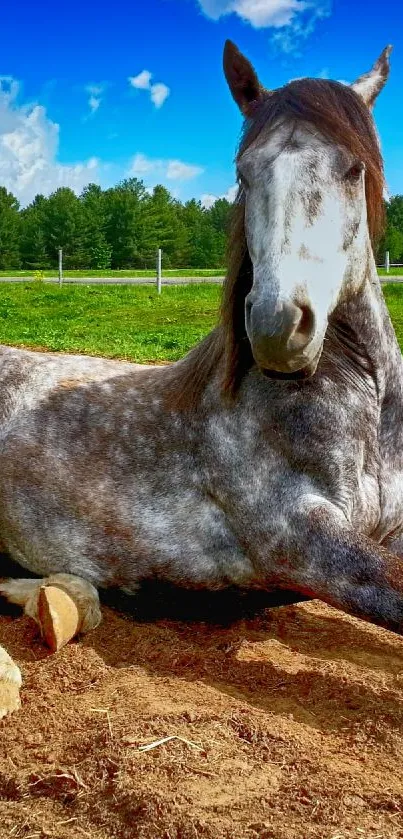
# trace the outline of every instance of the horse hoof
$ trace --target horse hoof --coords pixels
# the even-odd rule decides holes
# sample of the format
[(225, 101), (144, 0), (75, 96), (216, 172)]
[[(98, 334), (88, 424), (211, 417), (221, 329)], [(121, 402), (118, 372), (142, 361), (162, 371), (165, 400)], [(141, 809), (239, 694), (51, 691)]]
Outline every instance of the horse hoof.
[(0, 646), (0, 719), (19, 709), (21, 704), (20, 699), (20, 690), (22, 682), (21, 674), (18, 667), (4, 649)]
[(80, 616), (76, 603), (63, 589), (50, 585), (45, 585), (40, 588), (37, 607), (37, 619), (43, 639), (52, 652), (58, 651), (65, 645), (78, 633), (80, 626)]

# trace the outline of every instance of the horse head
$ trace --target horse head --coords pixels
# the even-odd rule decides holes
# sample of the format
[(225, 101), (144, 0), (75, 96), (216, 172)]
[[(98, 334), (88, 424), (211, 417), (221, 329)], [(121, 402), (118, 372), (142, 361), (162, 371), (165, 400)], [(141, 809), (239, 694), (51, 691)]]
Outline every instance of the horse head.
[(384, 178), (382, 160), (371, 109), (388, 76), (390, 47), (386, 48), (370, 72), (362, 76), (351, 86), (337, 82), (317, 79), (297, 79), (274, 91), (267, 90), (260, 83), (253, 67), (231, 42), (227, 42), (224, 51), (224, 70), (231, 92), (246, 121), (236, 162), (239, 184), (238, 211), (242, 216), (245, 250), (233, 268), (233, 283), (239, 285), (239, 271), (245, 273), (242, 316), (238, 307), (238, 338), (248, 338), (254, 361), (267, 375), (277, 378), (304, 378), (313, 374), (317, 368), (329, 322), (338, 305), (360, 290), (368, 273), (369, 260), (373, 261), (372, 246), (382, 227)]

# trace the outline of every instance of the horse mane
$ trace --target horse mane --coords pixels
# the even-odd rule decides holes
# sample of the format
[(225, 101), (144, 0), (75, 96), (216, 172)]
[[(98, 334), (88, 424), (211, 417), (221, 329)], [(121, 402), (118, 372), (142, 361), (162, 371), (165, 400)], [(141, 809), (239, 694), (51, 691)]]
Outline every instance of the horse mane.
[[(280, 121), (302, 122), (314, 127), (327, 140), (348, 150), (356, 158), (364, 163), (368, 228), (372, 244), (374, 249), (384, 227), (384, 181), (383, 162), (373, 120), (365, 103), (350, 87), (334, 81), (300, 78), (273, 92), (266, 91), (262, 99), (255, 103), (252, 117), (245, 122), (237, 157), (247, 149), (258, 137), (264, 139)], [(218, 367), (223, 395), (234, 397), (245, 374), (254, 363), (245, 327), (244, 300), (252, 286), (252, 266), (246, 242), (244, 223), (244, 194), (240, 187), (234, 206), (228, 248), (227, 271), (223, 289), (218, 326), (201, 343), (196, 346), (172, 373), (170, 392), (170, 404), (182, 410), (196, 408), (211, 377)]]

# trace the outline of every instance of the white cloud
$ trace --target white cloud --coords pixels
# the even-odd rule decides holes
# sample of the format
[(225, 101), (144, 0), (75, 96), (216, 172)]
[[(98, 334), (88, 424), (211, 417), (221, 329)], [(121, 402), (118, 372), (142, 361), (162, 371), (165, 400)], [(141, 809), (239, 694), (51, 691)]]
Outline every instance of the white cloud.
[(92, 94), (89, 98), (88, 102), (90, 109), (91, 114), (95, 113), (98, 109), (101, 103), (101, 99), (93, 95)]
[(229, 188), (225, 194), (218, 196), (214, 194), (208, 193), (202, 194), (200, 199), (202, 206), (206, 209), (210, 209), (215, 203), (219, 198), (225, 199), (231, 203), (233, 203), (237, 195), (238, 191), (238, 185), (236, 184)]
[(307, 39), (313, 32), (318, 21), (327, 17), (331, 14), (331, 10), (332, 0), (306, 0), (305, 8), (301, 8), (301, 13), (294, 16), (288, 25), (278, 29), (272, 34), (272, 43), (284, 52), (289, 54), (298, 52), (299, 44)]
[(217, 20), (226, 15), (235, 14), (255, 28), (273, 28), (277, 31), (273, 35), (273, 42), (285, 52), (293, 52), (297, 42), (307, 37), (312, 31), (318, 19), (328, 16), (330, 12), (331, 0), (198, 0), (205, 15), (213, 20)]
[(179, 160), (155, 159), (149, 158), (145, 155), (141, 153), (137, 153), (132, 160), (129, 170), (128, 175), (138, 177), (147, 181), (148, 187), (165, 180), (184, 181), (189, 180), (199, 175), (203, 172), (203, 168), (199, 166), (185, 163)]
[(88, 84), (85, 89), (89, 96), (88, 100), (89, 112), (89, 116), (94, 115), (98, 110), (101, 104), (104, 92), (105, 92), (105, 84)]
[(136, 89), (145, 90), (150, 93), (150, 98), (156, 108), (160, 108), (170, 94), (170, 88), (165, 84), (161, 82), (151, 84), (152, 73), (147, 70), (143, 70), (136, 76), (128, 77), (129, 84)]
[(155, 160), (151, 160), (141, 153), (137, 153), (134, 157), (131, 164), (130, 169), (130, 174), (135, 176), (139, 176), (144, 175), (152, 171), (164, 161)]
[(152, 74), (147, 70), (142, 70), (137, 76), (133, 77), (129, 77), (129, 82), (132, 87), (139, 89), (150, 90), (150, 85)]
[(151, 85), (150, 92), (151, 99), (154, 105), (158, 108), (162, 106), (166, 99), (169, 95), (170, 91), (169, 87), (163, 83), (158, 83)]
[(210, 209), (215, 203), (218, 199), (218, 196), (208, 193), (204, 193), (206, 194), (202, 194), (200, 199), (202, 206), (206, 209)]
[(15, 79), (8, 77), (0, 77), (0, 183), (15, 195), (23, 205), (29, 203), (37, 193), (48, 194), (61, 186), (68, 186), (78, 193), (89, 181), (98, 181), (101, 167), (98, 160), (93, 157), (86, 161), (73, 164), (62, 164), (57, 161), (59, 142), (59, 125), (48, 118), (45, 108), (37, 104), (19, 105), (17, 101), (19, 85)]
[(296, 13), (305, 9), (306, 5), (305, 0), (199, 0), (201, 6), (204, 12), (207, 16), (217, 20), (222, 16), (234, 13), (251, 24), (254, 28), (279, 27), (289, 24)]
[(178, 160), (167, 161), (166, 177), (171, 180), (180, 180), (182, 181), (191, 179), (202, 173), (203, 171), (202, 167), (184, 163)]

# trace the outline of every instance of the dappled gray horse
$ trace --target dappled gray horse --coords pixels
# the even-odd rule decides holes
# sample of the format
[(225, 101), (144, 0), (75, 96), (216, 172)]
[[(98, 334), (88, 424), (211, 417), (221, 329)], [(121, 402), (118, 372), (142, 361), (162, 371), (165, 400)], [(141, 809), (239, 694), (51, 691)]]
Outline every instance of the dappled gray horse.
[[(378, 281), (372, 246), (382, 227), (384, 179), (381, 157), (370, 110), (387, 77), (389, 49), (385, 50), (371, 71), (350, 87), (330, 81), (303, 78), (272, 92), (262, 87), (250, 63), (227, 41), (223, 66), (232, 94), (246, 119), (237, 162), (239, 187), (220, 322), (216, 329), (182, 360), (172, 366), (152, 368), (80, 356), (53, 355), (2, 347), (0, 354), (0, 538), (3, 548), (23, 567), (43, 577), (60, 573), (78, 576), (98, 588), (116, 586), (134, 594), (141, 581), (154, 577), (183, 587), (217, 589), (234, 585), (244, 588), (289, 589), (321, 599), (345, 611), (398, 631), (403, 629), (403, 432), (402, 359)], [(37, 581), (4, 581), (1, 591), (23, 604)]]

